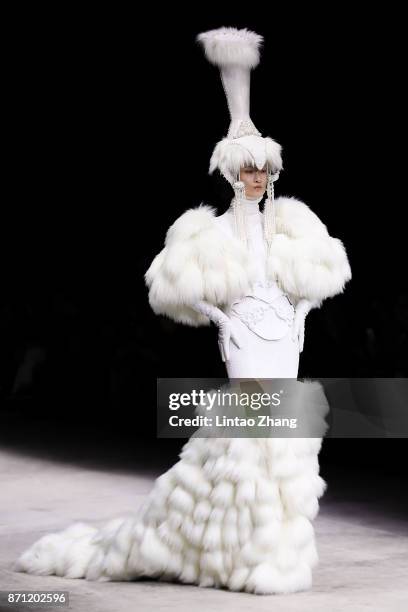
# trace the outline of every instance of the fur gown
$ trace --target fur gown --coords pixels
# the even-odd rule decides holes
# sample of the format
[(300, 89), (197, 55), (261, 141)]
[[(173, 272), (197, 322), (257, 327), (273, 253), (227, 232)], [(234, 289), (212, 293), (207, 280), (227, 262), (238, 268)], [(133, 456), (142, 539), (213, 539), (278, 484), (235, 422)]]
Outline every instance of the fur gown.
[(46, 535), (20, 556), (15, 566), (15, 570), (41, 575), (54, 575), (91, 580), (132, 580), (143, 576), (194, 584), (204, 587), (224, 587), (258, 594), (287, 593), (310, 588), (312, 581), (312, 569), (318, 560), (312, 523), (318, 511), (318, 499), (324, 491), (325, 483), (319, 475), (318, 454), (322, 439), (310, 438), (285, 439), (281, 438), (207, 438), (193, 437), (184, 445), (177, 463), (157, 479), (147, 499), (135, 516), (114, 519), (100, 529), (81, 523), (74, 524), (62, 532)]
[[(312, 568), (318, 563), (312, 522), (318, 511), (318, 499), (324, 493), (325, 483), (319, 475), (318, 455), (322, 438), (255, 438), (201, 437), (198, 430), (183, 447), (178, 462), (156, 480), (150, 494), (134, 516), (114, 519), (100, 529), (81, 523), (74, 524), (62, 532), (46, 535), (23, 553), (16, 563), (15, 570), (41, 575), (55, 575), (90, 580), (130, 580), (147, 577), (258, 594), (289, 593), (310, 588), (312, 583)], [(262, 364), (269, 353), (270, 363), (279, 363), (273, 356), (273, 352), (279, 355), (279, 346), (288, 346), (289, 328), (274, 339), (267, 340), (252, 332), (245, 326), (251, 339), (247, 346), (251, 354), (257, 354), (257, 342), (262, 344)], [(289, 349), (289, 369), (283, 374), (271, 366), (261, 375), (297, 377), (298, 347), (291, 345)], [(245, 374), (245, 348), (234, 351), (231, 343), (231, 359), (229, 375), (235, 371)], [(194, 311), (186, 305), (183, 317), (196, 324)], [(244, 294), (241, 301), (235, 294), (235, 316), (243, 315), (236, 306), (248, 299)], [(173, 300), (168, 309), (179, 317), (181, 305), (177, 310)], [(319, 383), (297, 383), (307, 385), (319, 393)], [(219, 219), (222, 225), (228, 222), (228, 216)], [(267, 285), (275, 291), (276, 287), (269, 281)], [(163, 312), (165, 298), (159, 306)], [(208, 216), (205, 221), (208, 230)]]

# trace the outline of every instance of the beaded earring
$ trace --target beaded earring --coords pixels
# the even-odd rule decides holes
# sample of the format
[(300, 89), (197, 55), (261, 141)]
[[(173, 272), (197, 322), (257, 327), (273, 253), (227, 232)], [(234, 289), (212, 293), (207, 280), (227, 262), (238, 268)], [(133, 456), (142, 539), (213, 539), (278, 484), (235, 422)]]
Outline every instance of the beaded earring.
[(269, 251), (272, 243), (273, 237), (276, 233), (276, 208), (274, 198), (274, 183), (279, 177), (279, 172), (272, 174), (268, 169), (267, 194), (264, 210), (264, 235), (267, 245)]
[(233, 184), (234, 193), (234, 197), (232, 203), (233, 211), (234, 215), (235, 227), (236, 234), (241, 241), (246, 245), (247, 243), (247, 239), (245, 227), (245, 213), (242, 205), (242, 201), (245, 196), (245, 185), (240, 179), (239, 172), (237, 179)]

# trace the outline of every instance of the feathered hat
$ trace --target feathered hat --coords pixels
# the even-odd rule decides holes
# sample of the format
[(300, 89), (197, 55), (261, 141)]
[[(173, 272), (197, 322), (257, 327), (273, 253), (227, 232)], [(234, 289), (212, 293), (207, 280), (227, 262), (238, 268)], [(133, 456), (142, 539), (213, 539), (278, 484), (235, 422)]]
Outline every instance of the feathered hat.
[(270, 137), (263, 137), (250, 118), (250, 71), (257, 66), (260, 58), (259, 49), (264, 37), (246, 29), (238, 29), (230, 27), (224, 27), (202, 33), (197, 36), (198, 42), (202, 44), (207, 58), (211, 63), (219, 67), (223, 86), (226, 95), (231, 121), (227, 136), (217, 143), (213, 152), (210, 162), (210, 174), (217, 168), (232, 186), (239, 176), (240, 167), (250, 164), (262, 169), (267, 163), (270, 174), (276, 174), (282, 169), (281, 146)]
[(234, 189), (235, 195), (232, 204), (234, 211), (236, 231), (240, 238), (246, 243), (245, 217), (241, 204), (245, 191), (244, 183), (240, 181), (240, 168), (251, 164), (261, 170), (266, 164), (268, 173), (267, 190), (267, 198), (264, 211), (264, 236), (270, 248), (276, 229), (276, 216), (273, 184), (282, 168), (281, 146), (270, 137), (263, 137), (250, 118), (250, 71), (259, 64), (259, 47), (263, 41), (263, 37), (249, 30), (224, 27), (202, 33), (197, 36), (197, 41), (203, 45), (206, 56), (211, 63), (219, 67), (223, 86), (226, 95), (231, 121), (227, 136), (216, 144), (210, 162), (210, 174), (217, 168)]

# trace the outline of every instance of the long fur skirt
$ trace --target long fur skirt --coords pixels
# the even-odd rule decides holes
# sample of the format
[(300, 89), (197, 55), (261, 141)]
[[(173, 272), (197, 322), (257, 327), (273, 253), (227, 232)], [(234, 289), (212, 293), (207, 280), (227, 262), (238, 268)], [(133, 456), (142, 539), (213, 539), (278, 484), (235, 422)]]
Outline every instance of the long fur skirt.
[[(131, 580), (144, 577), (155, 577), (159, 579), (260, 594), (289, 593), (310, 588), (312, 583), (312, 569), (318, 560), (312, 523), (318, 511), (318, 498), (324, 493), (325, 483), (319, 475), (318, 455), (322, 438), (206, 438), (195, 435), (183, 446), (179, 461), (155, 481), (152, 491), (134, 516), (114, 519), (101, 529), (78, 522), (61, 532), (44, 536), (21, 555), (15, 565), (15, 570), (40, 575), (55, 575), (90, 580)], [(296, 377), (298, 364), (298, 346), (291, 341), (290, 331), (273, 340), (268, 340), (248, 331), (248, 327), (238, 320), (245, 345), (239, 350), (231, 344), (231, 360), (227, 365), (230, 377), (246, 375)]]
[(192, 437), (184, 446), (178, 462), (156, 480), (150, 495), (134, 517), (114, 519), (101, 529), (78, 523), (59, 533), (46, 535), (20, 556), (15, 566), (15, 570), (40, 575), (54, 574), (71, 578), (85, 578), (89, 580), (132, 580), (143, 576), (194, 584), (204, 587), (225, 587), (231, 590), (261, 594), (288, 593), (311, 588), (312, 571), (317, 559), (312, 521), (318, 512), (318, 499), (324, 491), (325, 483), (319, 475), (318, 454), (322, 439), (257, 438), (213, 439)]

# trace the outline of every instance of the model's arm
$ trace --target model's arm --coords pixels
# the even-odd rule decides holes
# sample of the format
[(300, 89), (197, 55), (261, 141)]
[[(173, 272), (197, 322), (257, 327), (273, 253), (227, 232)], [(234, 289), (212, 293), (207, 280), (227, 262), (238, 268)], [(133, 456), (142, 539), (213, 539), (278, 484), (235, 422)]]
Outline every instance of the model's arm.
[(222, 359), (224, 362), (228, 360), (230, 356), (229, 347), (230, 339), (234, 342), (238, 348), (241, 348), (241, 342), (237, 333), (232, 326), (232, 320), (219, 308), (205, 301), (199, 301), (192, 306), (192, 308), (201, 314), (206, 316), (217, 326), (219, 331), (218, 340), (219, 347)]
[(299, 344), (299, 352), (302, 352), (304, 344), (305, 324), (305, 320), (307, 315), (311, 309), (320, 306), (321, 302), (315, 301), (311, 301), (302, 298), (297, 302), (295, 309), (295, 315), (293, 323), (292, 332), (292, 339), (295, 340), (298, 338)]

